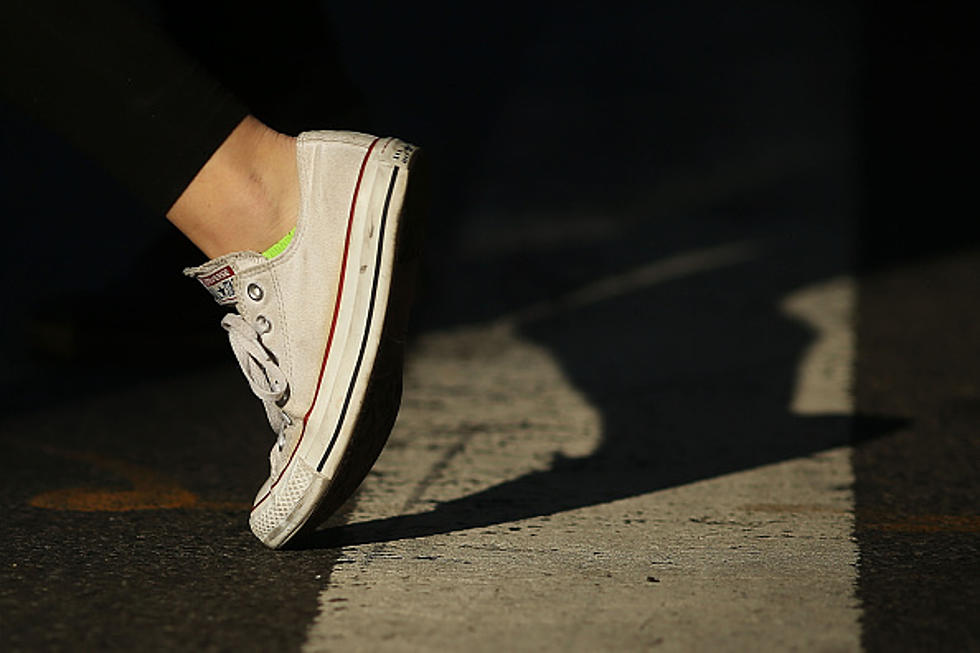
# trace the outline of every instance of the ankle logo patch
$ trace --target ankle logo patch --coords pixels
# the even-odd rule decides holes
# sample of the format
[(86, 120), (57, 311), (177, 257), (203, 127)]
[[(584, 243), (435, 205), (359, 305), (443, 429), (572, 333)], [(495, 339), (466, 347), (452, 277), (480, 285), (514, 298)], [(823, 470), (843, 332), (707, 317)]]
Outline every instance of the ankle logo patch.
[(236, 275), (231, 267), (227, 265), (205, 276), (199, 276), (198, 279), (202, 284), (212, 295), (217, 302), (222, 305), (229, 304), (234, 304), (236, 300), (236, 294), (232, 278)]

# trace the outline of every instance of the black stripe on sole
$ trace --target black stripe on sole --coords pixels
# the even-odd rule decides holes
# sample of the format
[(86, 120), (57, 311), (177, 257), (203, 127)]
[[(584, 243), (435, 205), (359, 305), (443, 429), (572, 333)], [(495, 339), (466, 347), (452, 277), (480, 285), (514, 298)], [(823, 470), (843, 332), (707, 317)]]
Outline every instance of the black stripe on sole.
[(378, 282), (380, 274), (381, 262), (384, 249), (384, 241), (390, 202), (399, 168), (394, 166), (389, 183), (384, 204), (378, 237), (379, 244), (377, 249), (368, 314), (366, 320), (367, 324), (361, 342), (356, 363), (335, 430), (328, 445), (317, 466), (317, 472), (321, 472), (338, 439), (341, 430), (345, 423), (346, 416), (355, 386), (358, 379), (366, 348), (368, 338), (372, 329)]

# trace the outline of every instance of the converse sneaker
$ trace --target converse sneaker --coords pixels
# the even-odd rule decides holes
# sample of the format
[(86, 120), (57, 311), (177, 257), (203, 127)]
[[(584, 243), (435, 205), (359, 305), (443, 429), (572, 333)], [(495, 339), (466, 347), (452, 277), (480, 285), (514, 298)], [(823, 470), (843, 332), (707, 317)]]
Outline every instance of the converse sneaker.
[(400, 402), (403, 341), (419, 243), (415, 202), (419, 157), (414, 147), (395, 139), (381, 139), (357, 133), (323, 131), (302, 133), (296, 141), (301, 203), (295, 233), (284, 250), (269, 260), (257, 252), (235, 252), (184, 271), (199, 280), (220, 304), (236, 308), (222, 320), (237, 359), (253, 391), (261, 399), (277, 439), (270, 453), (270, 475), (256, 496), (249, 519), (252, 532), (269, 547), (279, 548), (305, 528), (321, 523), (352, 494), (376, 460), (391, 430)]

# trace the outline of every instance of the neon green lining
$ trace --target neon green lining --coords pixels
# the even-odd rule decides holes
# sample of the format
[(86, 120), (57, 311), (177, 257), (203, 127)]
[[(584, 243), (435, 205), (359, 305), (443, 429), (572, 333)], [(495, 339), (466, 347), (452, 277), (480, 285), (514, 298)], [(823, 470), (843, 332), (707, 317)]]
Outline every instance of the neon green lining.
[(266, 259), (271, 259), (280, 254), (289, 244), (295, 232), (295, 226), (283, 238), (266, 250), (261, 253)]

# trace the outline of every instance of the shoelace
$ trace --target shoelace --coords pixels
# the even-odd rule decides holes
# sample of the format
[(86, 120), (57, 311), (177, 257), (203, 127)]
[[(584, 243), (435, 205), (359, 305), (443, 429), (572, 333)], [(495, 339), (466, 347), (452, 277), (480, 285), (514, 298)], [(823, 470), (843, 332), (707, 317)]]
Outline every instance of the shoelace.
[[(259, 332), (240, 315), (230, 312), (222, 320), (221, 325), (228, 333), (230, 344), (237, 360), (252, 390), (267, 405), (267, 412), (284, 396), (288, 388), (288, 381), (285, 375), (261, 341)], [(273, 428), (278, 432), (277, 447), (281, 450), (285, 444), (284, 428), (292, 423), (286, 412), (279, 411), (281, 418), (280, 427), (273, 423)]]

